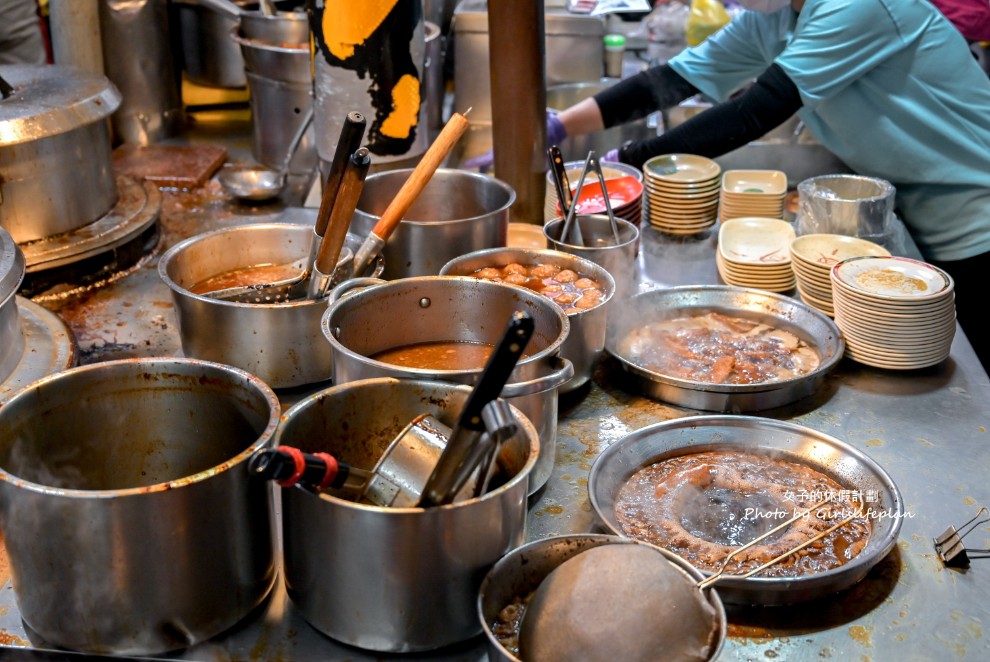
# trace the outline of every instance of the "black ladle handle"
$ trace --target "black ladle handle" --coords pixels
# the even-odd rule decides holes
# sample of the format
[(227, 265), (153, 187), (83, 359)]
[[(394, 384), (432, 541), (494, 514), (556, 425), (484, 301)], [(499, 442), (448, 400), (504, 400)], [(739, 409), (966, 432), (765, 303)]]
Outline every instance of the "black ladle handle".
[(561, 216), (566, 218), (573, 203), (573, 198), (562, 154), (558, 145), (551, 145), (548, 149), (548, 155), (551, 166), (551, 171), (555, 187), (562, 212)]
[(0, 95), (4, 99), (9, 98), (13, 94), (14, 90), (13, 86), (9, 83), (0, 75)]
[(471, 430), (484, 431), (485, 427), (482, 415), (482, 411), (489, 402), (497, 398), (524, 351), (535, 329), (535, 323), (532, 316), (525, 312), (515, 311), (501, 339), (489, 358), (478, 383), (472, 391), (461, 413), (458, 425)]
[(348, 162), (353, 153), (359, 148), (363, 139), (367, 121), (363, 114), (353, 110), (345, 118), (325, 182), (315, 228), (317, 236), (322, 237), (326, 230), (330, 217), (344, 174)]

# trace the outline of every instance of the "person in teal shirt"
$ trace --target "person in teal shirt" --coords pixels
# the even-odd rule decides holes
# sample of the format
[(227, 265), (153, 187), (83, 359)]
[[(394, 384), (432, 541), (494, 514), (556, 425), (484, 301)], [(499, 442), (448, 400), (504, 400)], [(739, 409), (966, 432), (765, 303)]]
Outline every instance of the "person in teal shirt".
[(958, 319), (985, 367), (990, 367), (990, 348), (978, 326), (982, 299), (980, 282), (990, 271), (990, 81), (974, 58), (963, 36), (932, 4), (924, 0), (743, 0), (738, 3), (747, 9), (702, 44), (682, 51), (665, 65), (649, 68), (550, 118), (548, 127), (565, 136), (587, 133), (620, 124), (672, 106), (699, 93), (720, 102), (663, 135), (615, 148), (605, 158), (638, 166), (659, 153), (691, 153), (715, 158), (762, 136), (797, 113), (817, 140), (858, 174), (885, 179), (896, 187), (896, 209), (926, 260), (948, 271), (955, 281)]

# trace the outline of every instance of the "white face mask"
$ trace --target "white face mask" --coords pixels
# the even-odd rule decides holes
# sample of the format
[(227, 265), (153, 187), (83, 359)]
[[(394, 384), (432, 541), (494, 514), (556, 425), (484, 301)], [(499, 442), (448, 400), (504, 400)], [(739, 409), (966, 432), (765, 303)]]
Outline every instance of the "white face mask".
[(756, 11), (767, 13), (773, 13), (791, 5), (790, 0), (735, 0), (739, 5), (746, 9)]

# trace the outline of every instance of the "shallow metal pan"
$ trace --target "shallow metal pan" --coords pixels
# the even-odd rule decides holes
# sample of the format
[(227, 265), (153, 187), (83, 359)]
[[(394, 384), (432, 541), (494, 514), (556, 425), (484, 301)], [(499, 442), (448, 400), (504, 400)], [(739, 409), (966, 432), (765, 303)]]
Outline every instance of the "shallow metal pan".
[(610, 533), (626, 537), (614, 512), (615, 502), (621, 488), (636, 471), (648, 465), (677, 456), (713, 450), (764, 453), (804, 464), (829, 476), (845, 487), (876, 495), (876, 501), (866, 503), (873, 527), (869, 541), (861, 553), (846, 564), (828, 571), (797, 577), (753, 577), (746, 579), (722, 578), (715, 586), (725, 603), (773, 605), (801, 602), (841, 591), (860, 581), (895, 545), (905, 512), (901, 495), (891, 477), (867, 455), (840, 440), (797, 424), (759, 417), (730, 415), (707, 415), (677, 419), (649, 426), (626, 436), (610, 446), (597, 458), (590, 472), (588, 485), (591, 504), (599, 520)]
[[(698, 285), (667, 288), (638, 294), (610, 312), (610, 326), (605, 350), (618, 360), (633, 379), (635, 385), (645, 396), (693, 409), (722, 412), (747, 412), (764, 410), (789, 404), (814, 393), (843, 356), (845, 343), (838, 328), (831, 319), (819, 311), (790, 297), (761, 290), (719, 285)], [(820, 365), (816, 370), (806, 375), (781, 381), (756, 384), (715, 384), (686, 380), (662, 374), (640, 366), (617, 349), (618, 342), (635, 328), (664, 319), (692, 314), (703, 314), (711, 311), (767, 323), (796, 335), (819, 353)]]

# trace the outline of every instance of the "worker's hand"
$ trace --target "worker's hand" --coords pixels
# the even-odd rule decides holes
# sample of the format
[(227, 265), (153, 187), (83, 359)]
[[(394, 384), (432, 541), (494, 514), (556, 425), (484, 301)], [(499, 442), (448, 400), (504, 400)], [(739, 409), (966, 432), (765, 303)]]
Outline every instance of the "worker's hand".
[[(557, 115), (554, 111), (546, 110), (546, 117), (547, 124), (546, 131), (547, 145), (557, 145), (567, 138), (567, 132)], [(464, 161), (462, 166), (469, 169), (476, 168), (482, 172), (486, 172), (492, 167), (494, 160), (494, 150), (490, 150), (484, 154)]]
[(614, 148), (605, 153), (601, 159), (602, 162), (611, 162), (615, 163), (620, 161), (619, 154), (619, 148)]

